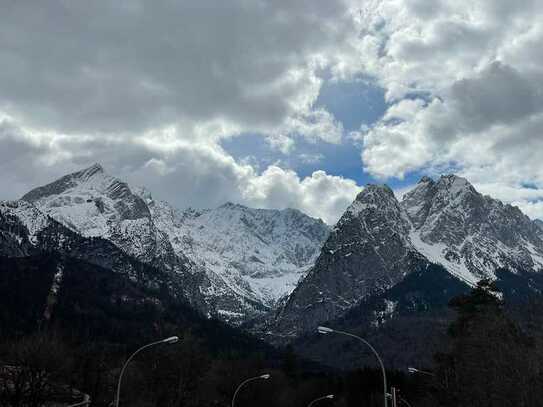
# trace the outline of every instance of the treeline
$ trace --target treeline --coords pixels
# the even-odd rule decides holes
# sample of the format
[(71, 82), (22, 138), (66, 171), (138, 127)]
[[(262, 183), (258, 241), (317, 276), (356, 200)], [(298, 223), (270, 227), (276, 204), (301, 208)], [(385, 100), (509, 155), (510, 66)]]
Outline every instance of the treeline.
[[(136, 407), (229, 406), (235, 389), (245, 379), (267, 373), (272, 377), (267, 380), (257, 380), (246, 387), (238, 394), (236, 406), (306, 406), (314, 399), (327, 394), (335, 394), (333, 405), (340, 406), (362, 405), (377, 406), (382, 405), (381, 377), (379, 372), (369, 369), (346, 373), (315, 371), (315, 366), (308, 367), (305, 362), (287, 350), (278, 358), (271, 360), (264, 354), (242, 354), (238, 352), (223, 352), (216, 354), (208, 349), (199, 339), (189, 333), (183, 333), (181, 342), (170, 345), (161, 345), (142, 353), (129, 365), (123, 378), (120, 405)], [(68, 398), (69, 389), (76, 389), (91, 396), (93, 406), (108, 406), (113, 400), (120, 368), (133, 348), (105, 342), (71, 344), (58, 333), (39, 332), (16, 340), (6, 341), (0, 347), (0, 359), (5, 368), (0, 374), (0, 405), (4, 407), (35, 407), (47, 405), (53, 400), (75, 402), (77, 397)], [(405, 376), (391, 372), (390, 376), (398, 382), (406, 380)], [(332, 405), (332, 399), (321, 403)]]
[[(130, 364), (123, 380), (120, 405), (136, 407), (228, 406), (235, 389), (245, 379), (266, 373), (272, 374), (270, 379), (252, 382), (239, 393), (236, 406), (306, 406), (314, 399), (327, 394), (335, 394), (334, 400), (322, 400), (318, 405), (351, 406), (382, 406), (382, 379), (379, 370), (366, 369), (343, 372), (325, 369), (299, 358), (290, 347), (277, 352), (265, 347), (252, 347), (249, 342), (234, 343), (226, 330), (216, 330), (213, 340), (187, 328), (166, 325), (158, 329), (162, 336), (179, 335), (182, 340), (177, 344), (157, 346), (142, 353)], [(401, 398), (414, 407), (486, 407), (533, 407), (543, 405), (543, 315), (540, 303), (531, 303), (520, 308), (506, 307), (495, 287), (483, 280), (471, 293), (455, 297), (449, 305), (456, 315), (448, 330), (448, 338), (441, 351), (436, 354), (432, 365), (416, 367), (425, 373), (408, 374), (406, 370), (388, 372), (389, 384), (399, 389)], [(108, 406), (113, 400), (120, 368), (128, 356), (143, 343), (136, 335), (127, 336), (124, 342), (63, 329), (61, 324), (42, 327), (33, 333), (4, 334), (0, 339), (0, 406), (5, 407), (39, 407), (54, 399), (70, 399), (62, 395), (73, 388), (91, 396), (93, 406)], [(428, 340), (421, 331), (421, 341)], [(152, 339), (146, 332), (145, 341)]]

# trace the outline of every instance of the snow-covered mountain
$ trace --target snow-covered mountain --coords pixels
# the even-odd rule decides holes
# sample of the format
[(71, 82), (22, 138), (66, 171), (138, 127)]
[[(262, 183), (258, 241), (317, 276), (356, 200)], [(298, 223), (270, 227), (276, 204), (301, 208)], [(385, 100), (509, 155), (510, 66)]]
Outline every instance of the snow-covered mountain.
[(533, 222), (516, 207), (508, 205), (477, 192), (469, 182), (463, 178), (451, 175), (442, 177), (436, 182), (428, 178), (423, 178), (414, 189), (405, 195), (401, 205), (410, 218), (412, 224), (410, 239), (415, 248), (429, 260), (442, 265), (453, 274), (464, 280), (474, 283), (483, 278), (495, 278), (495, 270), (503, 268), (516, 272), (521, 271), (541, 271), (543, 267), (543, 241), (538, 229)]
[(149, 195), (144, 195), (157, 228), (166, 233), (176, 252), (184, 254), (193, 262), (207, 271), (211, 278), (219, 278), (233, 291), (243, 298), (272, 308), (280, 298), (290, 293), (295, 287), (298, 281), (313, 264), (329, 231), (328, 226), (321, 221), (309, 217), (296, 210), (290, 209), (281, 210), (253, 209), (237, 204), (227, 203), (215, 209), (178, 211), (165, 202), (154, 201)]
[(88, 168), (68, 175), (52, 183), (29, 192), (22, 199), (35, 205), (39, 210), (72, 230), (86, 237), (99, 237), (110, 241), (129, 255), (140, 261), (181, 276), (184, 280), (184, 295), (203, 312), (233, 323), (239, 323), (272, 309), (280, 298), (290, 293), (298, 281), (313, 264), (328, 233), (328, 226), (295, 210), (268, 210), (252, 209), (239, 205), (227, 204), (215, 209), (198, 211), (190, 209), (181, 212), (165, 202), (157, 201), (144, 189), (133, 190), (125, 183), (107, 174), (100, 165), (96, 164)]
[(32, 190), (23, 196), (22, 200), (31, 202), (42, 211), (72, 230), (77, 232), (86, 237), (100, 237), (110, 240), (120, 247), (127, 253), (140, 260), (149, 262), (155, 255), (161, 244), (163, 237), (154, 227), (149, 210), (143, 200), (132, 192), (127, 184), (105, 173), (100, 165), (96, 164), (86, 169), (67, 175), (52, 183)]
[(537, 272), (543, 271), (543, 222), (531, 220), (518, 209), (478, 193), (467, 180), (453, 175), (443, 176), (437, 181), (425, 177), (399, 201), (386, 185), (368, 185), (357, 197), (332, 230), (320, 220), (311, 218), (296, 210), (275, 210), (253, 209), (229, 202), (215, 209), (197, 210), (178, 210), (166, 202), (156, 200), (144, 189), (132, 189), (125, 183), (105, 173), (101, 166), (94, 165), (27, 193), (21, 201), (0, 203), (0, 255), (21, 256), (32, 254), (36, 247), (46, 246), (105, 267), (114, 267), (136, 274), (137, 266), (116, 266), (113, 260), (108, 260), (107, 245), (84, 252), (94, 237), (104, 239), (124, 254), (171, 276), (171, 286), (201, 312), (235, 324), (278, 310), (271, 329), (288, 337), (310, 330), (320, 322), (342, 316), (365, 299), (383, 294), (413, 273), (427, 270), (430, 263), (440, 264), (450, 275), (471, 286), (483, 278), (496, 278), (496, 271), (502, 268), (514, 273)]
[(30, 258), (34, 256), (53, 254), (84, 261), (108, 270), (113, 273), (126, 276), (130, 280), (141, 284), (155, 290), (162, 284), (170, 290), (169, 295), (185, 302), (190, 299), (186, 297), (183, 287), (182, 275), (171, 273), (145, 265), (126, 253), (110, 241), (95, 237), (85, 237), (75, 232), (43, 213), (31, 203), (20, 200), (18, 201), (0, 201), (0, 256), (8, 258)]
[(448, 175), (435, 181), (425, 176), (399, 203), (388, 186), (368, 185), (357, 197), (341, 218), (330, 234), (314, 267), (291, 295), (277, 315), (273, 329), (281, 335), (294, 336), (312, 329), (320, 322), (340, 317), (365, 298), (385, 292), (411, 273), (426, 269), (429, 263), (440, 264), (452, 275), (471, 286), (483, 278), (495, 279), (497, 269), (505, 269), (514, 273), (539, 272), (543, 271), (543, 237), (538, 226), (517, 208), (478, 193), (468, 181), (458, 176)]

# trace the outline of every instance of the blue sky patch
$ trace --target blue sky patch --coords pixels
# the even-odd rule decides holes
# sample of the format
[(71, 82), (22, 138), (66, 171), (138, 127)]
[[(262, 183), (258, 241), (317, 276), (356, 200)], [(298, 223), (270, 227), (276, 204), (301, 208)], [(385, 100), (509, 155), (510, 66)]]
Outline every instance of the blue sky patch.
[(315, 107), (323, 107), (335, 116), (336, 119), (342, 123), (346, 131), (358, 130), (362, 124), (370, 126), (382, 117), (388, 106), (385, 101), (384, 96), (384, 90), (373, 83), (368, 79), (359, 79), (354, 81), (329, 81), (324, 83), (321, 88), (320, 93), (315, 103)]
[[(361, 125), (371, 126), (382, 117), (388, 106), (385, 101), (383, 89), (375, 85), (369, 80), (358, 79), (354, 81), (344, 82), (328, 81), (322, 86), (320, 94), (314, 106), (318, 108), (324, 108), (334, 115), (337, 120), (341, 122), (345, 130), (342, 144), (332, 144), (322, 141), (310, 142), (299, 136), (292, 136), (295, 141), (295, 148), (288, 154), (284, 154), (270, 147), (264, 136), (253, 134), (247, 134), (221, 141), (222, 147), (237, 160), (249, 162), (261, 171), (273, 164), (296, 171), (301, 178), (309, 176), (316, 170), (323, 170), (328, 174), (341, 176), (355, 180), (359, 186), (369, 183), (382, 183), (383, 180), (376, 179), (363, 171), (363, 165), (361, 157), (361, 145), (348, 137), (349, 132), (360, 129)], [(399, 188), (416, 183), (421, 177), (420, 172), (407, 175), (403, 180), (391, 179), (385, 181), (393, 188)]]

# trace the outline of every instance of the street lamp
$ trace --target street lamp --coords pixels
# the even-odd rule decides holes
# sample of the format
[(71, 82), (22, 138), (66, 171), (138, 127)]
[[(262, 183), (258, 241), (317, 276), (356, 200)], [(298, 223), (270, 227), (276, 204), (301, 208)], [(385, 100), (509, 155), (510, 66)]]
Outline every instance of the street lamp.
[(145, 349), (149, 348), (156, 345), (163, 344), (176, 344), (180, 339), (176, 336), (172, 336), (159, 341), (153, 342), (148, 344), (141, 347), (132, 354), (127, 360), (124, 364), (121, 370), (118, 381), (116, 393), (115, 404), (114, 402), (115, 407), (119, 406), (120, 393), (122, 378), (125, 370), (128, 365), (133, 358), (139, 353)]
[(322, 326), (318, 326), (317, 331), (321, 334), (327, 334), (334, 333), (343, 335), (351, 337), (360, 341), (369, 347), (376, 357), (379, 363), (382, 372), (383, 378), (384, 403), (384, 407), (387, 407), (387, 383), (385, 367), (381, 358), (373, 346), (369, 342), (362, 338), (356, 335), (347, 332), (336, 330), (328, 327)]
[(241, 389), (244, 386), (250, 382), (257, 380), (266, 380), (270, 378), (272, 376), (269, 374), (264, 374), (259, 376), (258, 376), (247, 379), (240, 384), (237, 388), (233, 395), (231, 403), (231, 407), (235, 407), (235, 400), (238, 393)]
[(323, 396), (316, 399), (312, 401), (308, 404), (308, 407), (311, 407), (316, 403), (322, 400), (329, 399), (334, 399), (335, 396), (332, 394), (328, 394), (330, 395)]

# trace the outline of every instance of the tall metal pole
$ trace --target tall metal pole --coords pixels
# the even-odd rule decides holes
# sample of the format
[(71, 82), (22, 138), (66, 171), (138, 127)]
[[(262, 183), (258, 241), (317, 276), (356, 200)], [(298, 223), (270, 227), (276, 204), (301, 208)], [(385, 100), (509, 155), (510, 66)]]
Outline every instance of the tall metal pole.
[(397, 407), (397, 399), (398, 397), (397, 393), (397, 389), (395, 387), (391, 387), (391, 393), (392, 407)]
[(115, 407), (119, 407), (120, 392), (122, 380), (123, 375), (125, 370), (130, 362), (137, 354), (146, 349), (159, 344), (170, 344), (175, 343), (180, 339), (176, 336), (171, 337), (145, 345), (141, 347), (137, 350), (127, 359), (122, 368), (119, 377), (117, 385), (115, 403), (114, 402)]
[(269, 374), (264, 374), (259, 376), (258, 376), (247, 379), (240, 384), (236, 389), (232, 398), (231, 405), (231, 407), (235, 407), (235, 402), (237, 395), (242, 388), (247, 384), (250, 382), (261, 379), (266, 380), (270, 378), (272, 376)]
[(348, 332), (342, 331), (337, 330), (326, 327), (318, 326), (318, 332), (322, 334), (335, 333), (351, 337), (360, 341), (370, 348), (373, 353), (376, 357), (379, 363), (382, 372), (383, 380), (384, 403), (384, 407), (387, 407), (388, 403), (387, 402), (387, 384), (386, 371), (382, 360), (375, 348), (366, 340), (356, 335), (352, 334)]

